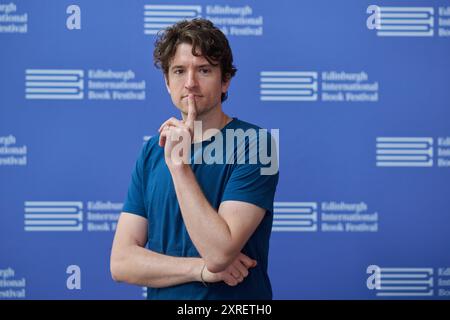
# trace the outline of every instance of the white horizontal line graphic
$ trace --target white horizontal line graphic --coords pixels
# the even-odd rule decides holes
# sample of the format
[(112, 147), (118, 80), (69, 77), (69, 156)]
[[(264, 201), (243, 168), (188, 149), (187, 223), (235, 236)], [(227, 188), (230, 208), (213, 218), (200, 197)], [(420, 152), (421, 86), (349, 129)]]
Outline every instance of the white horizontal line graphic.
[(424, 25), (412, 26), (406, 25), (402, 25), (390, 26), (382, 25), (377, 29), (380, 30), (386, 30), (384, 31), (391, 30), (409, 30), (422, 31), (420, 30), (426, 31), (430, 30), (430, 26)]
[(424, 143), (411, 143), (407, 144), (397, 143), (377, 143), (377, 148), (404, 148), (408, 149), (413, 148), (428, 148), (429, 146), (428, 144)]
[(309, 227), (272, 227), (272, 231), (282, 232), (301, 231), (317, 231), (317, 225), (315, 224)]
[[(310, 214), (314, 212), (315, 211), (310, 208), (276, 208), (275, 206), (274, 211), (276, 213), (297, 213)], [(286, 216), (296, 216), (291, 214), (290, 214)], [(277, 215), (280, 216), (282, 215)]]
[(81, 224), (77, 226), (25, 226), (25, 231), (82, 231), (82, 227), (83, 227)]
[(378, 7), (379, 11), (376, 21), (377, 25), (377, 36), (394, 37), (398, 36), (413, 37), (418, 37), (433, 36), (434, 32), (433, 28), (434, 24), (434, 8), (430, 7)]
[(313, 93), (313, 91), (311, 90), (262, 90), (261, 89), (260, 94), (265, 95), (308, 95)]
[(78, 210), (77, 208), (69, 207), (51, 208), (40, 207), (42, 208), (25, 207), (25, 212), (59, 212), (57, 213), (69, 212), (73, 213), (74, 212), (78, 212)]
[(168, 27), (172, 25), (172, 24), (185, 18), (193, 18), (200, 17), (202, 10), (202, 6), (198, 5), (144, 5), (144, 34), (151, 35), (156, 35), (159, 31)]
[(377, 162), (377, 164), (375, 165), (382, 167), (389, 167), (387, 166), (396, 167), (431, 167), (433, 163), (432, 164), (432, 160), (427, 161), (429, 162)]
[[(260, 101), (313, 101), (317, 100), (317, 92), (318, 88), (317, 77), (317, 72), (305, 71), (304, 72), (298, 71), (261, 71), (260, 86)], [(291, 89), (304, 89), (302, 90), (289, 90)]]
[(431, 144), (433, 143), (433, 139), (432, 138), (424, 137), (377, 137), (377, 142), (427, 142)]
[(83, 94), (82, 92), (76, 95), (72, 94), (28, 94), (26, 95), (26, 99), (81, 99), (83, 98)]
[(193, 11), (148, 11), (143, 13), (146, 16), (167, 16), (188, 17), (192, 17), (197, 15), (197, 12)]
[(377, 160), (381, 161), (388, 160), (394, 160), (413, 161), (426, 161), (430, 158), (427, 156), (376, 156)]
[(296, 76), (305, 77), (311, 77), (315, 79), (317, 79), (317, 72), (311, 72), (307, 71), (303, 72), (299, 71), (300, 72), (292, 71), (261, 71), (259, 75), (263, 77), (266, 76), (270, 77), (275, 76), (287, 76), (298, 77)]
[(274, 216), (274, 220), (288, 221), (283, 219), (287, 219), (294, 220), (292, 219), (305, 220), (317, 220), (317, 213), (313, 212), (315, 213), (310, 214), (300, 215), (283, 215), (275, 214)]
[(264, 83), (260, 84), (260, 88), (267, 89), (271, 88), (273, 89), (277, 88), (284, 89), (293, 89), (312, 88), (316, 90), (317, 90), (317, 83), (316, 81), (313, 85), (311, 84), (278, 84)]
[(171, 25), (170, 23), (160, 24), (153, 23), (151, 24), (146, 24), (148, 23), (144, 24), (144, 28), (150, 29), (153, 28), (158, 29), (162, 29), (167, 27)]
[(432, 17), (428, 19), (381, 19), (377, 21), (382, 25), (395, 24), (410, 24), (419, 25), (423, 24), (433, 26), (434, 22), (433, 18)]
[(379, 268), (378, 280), (379, 284), (376, 295), (379, 296), (431, 296), (433, 293), (433, 268)]
[(409, 36), (413, 37), (424, 36), (432, 36), (433, 34), (433, 30), (429, 30), (431, 31), (423, 32), (404, 32), (398, 31), (400, 32), (394, 31), (378, 31), (377, 34), (379, 36)]
[(376, 149), (376, 166), (381, 167), (431, 167), (433, 164), (433, 139), (429, 137), (377, 137)]
[(317, 203), (313, 202), (274, 202), (274, 217), (272, 231), (279, 232), (294, 232), (317, 231), (317, 212), (315, 211), (317, 208)]
[(41, 76), (27, 75), (26, 78), (27, 81), (33, 80), (56, 81), (78, 81), (80, 77), (76, 76), (50, 76), (44, 75), (46, 76)]
[(42, 82), (40, 81), (26, 82), (26, 87), (72, 87), (76, 88), (83, 89), (83, 82), (81, 79), (80, 81), (74, 82)]
[(427, 149), (399, 149), (401, 150), (395, 149), (379, 149), (377, 150), (377, 154), (426, 154), (430, 156), (434, 155), (433, 154), (433, 149), (431, 148)]
[(386, 267), (378, 269), (380, 270), (382, 274), (387, 273), (391, 273), (395, 272), (406, 273), (406, 272), (417, 273), (421, 272), (431, 274), (429, 275), (433, 274), (433, 269), (431, 268), (391, 268)]
[(202, 8), (201, 6), (191, 5), (144, 5), (144, 9), (147, 10), (196, 10), (200, 12), (201, 12)]
[(382, 280), (381, 283), (381, 287), (383, 288), (385, 284), (427, 284), (431, 286), (433, 285), (433, 279), (431, 278), (427, 280)]
[(78, 93), (79, 91), (79, 89), (75, 88), (26, 88), (26, 92), (29, 93)]
[(309, 83), (313, 84), (312, 79), (308, 78), (261, 78), (261, 82), (294, 82), (305, 83)]
[(313, 101), (317, 100), (317, 94), (310, 96), (261, 96), (260, 100), (265, 101)]
[(386, 18), (419, 18), (429, 18), (430, 15), (427, 13), (385, 13), (381, 12), (380, 15), (380, 17), (381, 19)]
[(81, 209), (83, 205), (82, 206), (82, 202), (64, 201), (26, 201), (24, 202), (25, 206), (76, 206), (80, 208)]
[(300, 221), (302, 220), (296, 221), (275, 221), (274, 219), (273, 224), (274, 225), (299, 225), (310, 226), (314, 223), (313, 222), (312, 220), (306, 221)]
[(174, 23), (180, 20), (179, 17), (171, 18), (173, 17), (145, 17), (144, 20), (144, 22), (167, 22)]
[(378, 7), (381, 13), (382, 12), (428, 12), (431, 14), (435, 13), (434, 12), (434, 8), (430, 7)]
[(82, 70), (59, 69), (55, 70), (47, 69), (25, 69), (25, 99), (82, 99), (84, 95), (82, 90), (84, 86), (83, 81), (84, 71)]
[(393, 290), (416, 291), (423, 290), (427, 290), (430, 288), (427, 286), (395, 286), (391, 287), (385, 286), (387, 287), (381, 287), (377, 290)]
[(379, 292), (375, 295), (380, 296), (432, 296), (433, 294), (433, 290), (430, 290), (430, 291), (422, 293), (416, 292)]
[(387, 278), (385, 279), (398, 278), (425, 278), (429, 277), (429, 275), (425, 273), (423, 274), (386, 274), (384, 273), (380, 275), (381, 280), (382, 279)]
[(294, 206), (305, 207), (311, 207), (315, 209), (317, 208), (317, 203), (313, 202), (274, 202), (274, 206), (279, 207), (290, 207)]
[(81, 212), (77, 214), (25, 214), (25, 219), (77, 219), (82, 220), (82, 214)]
[(46, 69), (45, 69), (26, 69), (26, 74), (73, 74), (77, 75), (81, 77), (84, 75), (84, 71), (82, 70), (59, 69), (58, 70)]
[(73, 220), (25, 220), (25, 225), (76, 225), (80, 222), (79, 221)]
[(83, 206), (82, 202), (74, 201), (25, 201), (24, 227), (25, 231), (82, 231), (83, 212), (81, 211)]

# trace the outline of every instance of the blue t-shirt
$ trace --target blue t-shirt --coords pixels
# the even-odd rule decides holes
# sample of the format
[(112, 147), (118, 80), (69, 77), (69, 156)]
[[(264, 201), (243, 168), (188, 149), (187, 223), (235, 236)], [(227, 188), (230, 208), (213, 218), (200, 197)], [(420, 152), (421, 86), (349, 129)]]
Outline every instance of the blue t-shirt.
[[(249, 275), (238, 286), (229, 286), (223, 282), (211, 283), (206, 288), (201, 282), (191, 282), (164, 288), (148, 288), (147, 295), (149, 299), (272, 299), (272, 290), (267, 271), (269, 243), (273, 219), (273, 203), (278, 177), (278, 166), (275, 174), (261, 175), (261, 168), (270, 166), (266, 160), (262, 164), (249, 149), (253, 146), (275, 145), (271, 136), (265, 129), (260, 136), (259, 127), (234, 118), (221, 130), (223, 143), (222, 155), (212, 145), (217, 135), (208, 141), (204, 141), (192, 145), (191, 154), (191, 167), (200, 186), (211, 206), (217, 210), (222, 202), (228, 200), (242, 201), (256, 205), (266, 210), (264, 218), (243, 248), (241, 252), (258, 262), (256, 267), (249, 269)], [(139, 215), (148, 219), (148, 248), (153, 251), (171, 256), (186, 257), (201, 257), (191, 240), (184, 223), (171, 176), (164, 159), (164, 149), (158, 145), (159, 136), (154, 136), (144, 146), (136, 162), (123, 211)], [(241, 129), (247, 132), (253, 131), (257, 134), (238, 141), (231, 134), (227, 144), (226, 131)], [(222, 163), (209, 164), (213, 158), (205, 156), (208, 154), (216, 158), (223, 156)], [(235, 158), (231, 164), (230, 156)], [(235, 140), (232, 145), (229, 140)], [(226, 152), (227, 145), (230, 152)]]

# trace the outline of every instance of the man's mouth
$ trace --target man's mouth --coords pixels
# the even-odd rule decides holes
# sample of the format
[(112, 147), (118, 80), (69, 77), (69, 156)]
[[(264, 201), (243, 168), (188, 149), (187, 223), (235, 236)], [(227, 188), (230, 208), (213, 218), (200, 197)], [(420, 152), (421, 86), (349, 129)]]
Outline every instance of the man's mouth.
[[(204, 97), (202, 95), (194, 95), (194, 98)], [(185, 98), (188, 98), (188, 95), (186, 95), (181, 97), (184, 99)]]

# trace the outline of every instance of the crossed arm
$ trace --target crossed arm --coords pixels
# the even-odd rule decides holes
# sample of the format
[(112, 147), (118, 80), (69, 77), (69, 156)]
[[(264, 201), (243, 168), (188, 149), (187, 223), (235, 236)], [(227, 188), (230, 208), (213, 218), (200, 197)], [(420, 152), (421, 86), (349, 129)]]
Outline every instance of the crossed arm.
[[(182, 283), (200, 280), (200, 273), (206, 265), (205, 279), (212, 282), (223, 281), (230, 285), (235, 285), (248, 275), (248, 268), (255, 266), (255, 261), (240, 253), (243, 247), (262, 220), (265, 214), (265, 210), (253, 204), (237, 201), (223, 201), (217, 212), (209, 203), (202, 191), (189, 164), (174, 161), (172, 153), (175, 145), (183, 143), (186, 147), (190, 148), (193, 125), (196, 115), (196, 107), (193, 95), (189, 95), (188, 100), (189, 109), (186, 121), (182, 121), (171, 118), (160, 127), (160, 146), (164, 148), (165, 160), (172, 177), (177, 197), (185, 225), (191, 239), (200, 254), (201, 258), (172, 257), (154, 252), (145, 248), (147, 240), (147, 219), (123, 213), (119, 221), (113, 245), (111, 257), (111, 272), (114, 280), (154, 287), (160, 287), (171, 286)], [(180, 142), (174, 136), (189, 137)]]
[(191, 169), (184, 168), (172, 173), (175, 188), (186, 228), (193, 242), (202, 258), (175, 257), (162, 254), (146, 249), (148, 223), (147, 219), (134, 214), (123, 212), (120, 217), (114, 239), (111, 255), (111, 273), (114, 280), (139, 285), (153, 287), (165, 287), (195, 281), (201, 281), (200, 274), (204, 264), (207, 264), (203, 276), (204, 280), (208, 282), (224, 281), (229, 285), (236, 285), (248, 275), (248, 269), (255, 266), (256, 262), (240, 252), (265, 215), (265, 210), (252, 204), (236, 201), (225, 201), (221, 203), (218, 211), (211, 207), (200, 188)]

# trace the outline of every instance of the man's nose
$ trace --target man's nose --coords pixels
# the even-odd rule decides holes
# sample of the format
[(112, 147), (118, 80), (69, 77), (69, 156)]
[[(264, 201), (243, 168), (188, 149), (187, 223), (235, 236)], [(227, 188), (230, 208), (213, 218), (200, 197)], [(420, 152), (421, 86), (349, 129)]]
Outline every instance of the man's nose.
[(187, 89), (191, 89), (196, 87), (197, 85), (197, 81), (196, 77), (195, 72), (191, 71), (189, 71), (187, 75), (186, 83), (185, 85)]

